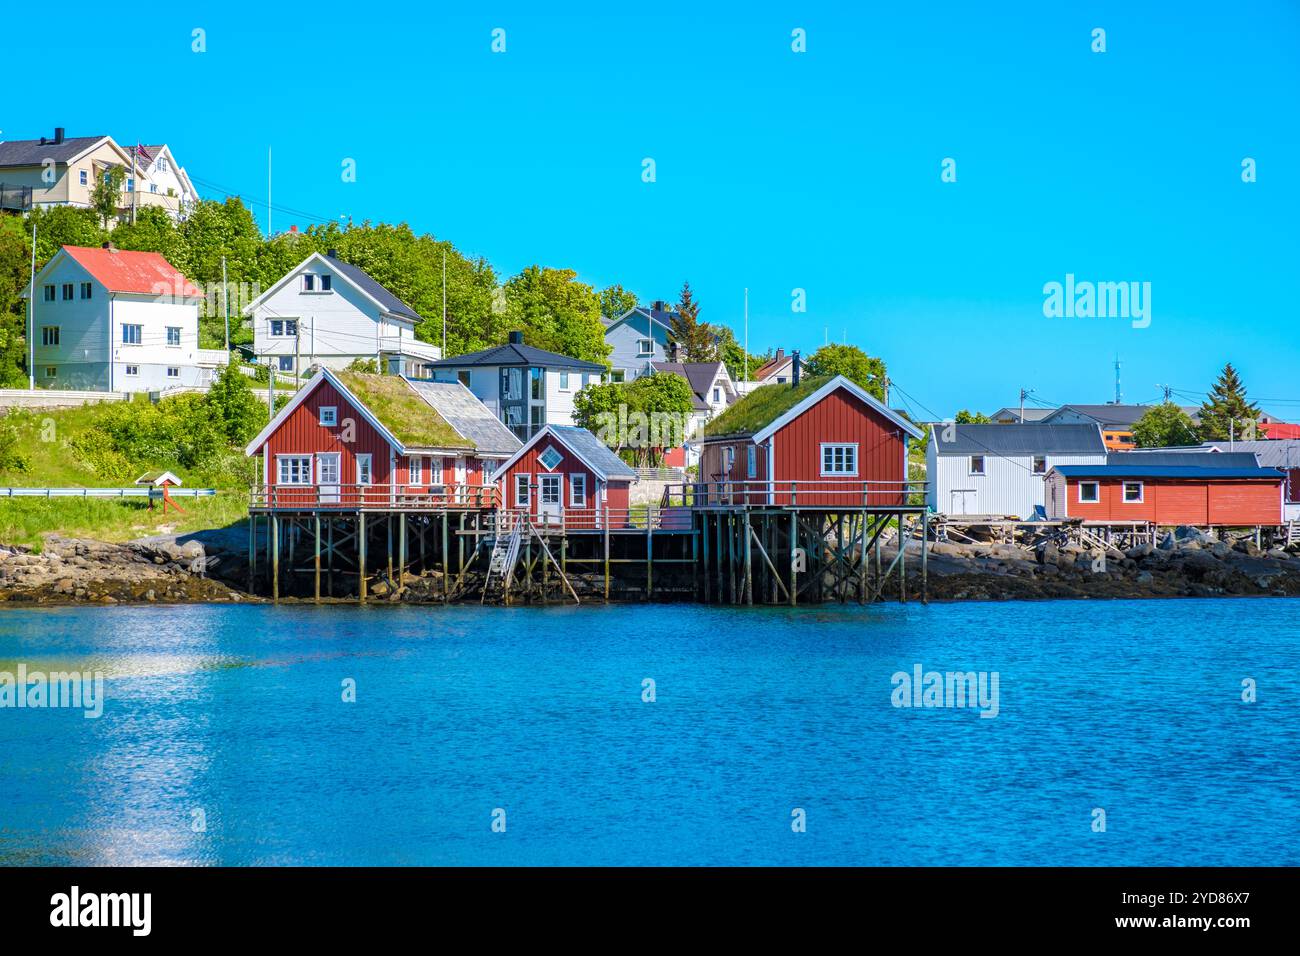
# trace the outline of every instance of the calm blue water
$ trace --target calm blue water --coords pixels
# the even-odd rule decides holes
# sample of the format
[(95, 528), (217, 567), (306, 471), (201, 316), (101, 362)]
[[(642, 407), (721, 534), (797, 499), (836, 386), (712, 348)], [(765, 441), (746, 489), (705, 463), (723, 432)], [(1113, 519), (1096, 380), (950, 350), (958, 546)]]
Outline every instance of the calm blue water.
[[(1300, 692), (1300, 600), (1005, 603), (739, 610), (665, 606), (564, 609), (176, 607), (0, 611), (0, 669), (99, 669), (109, 675), (102, 719), (67, 710), (0, 710), (0, 862), (14, 864), (1137, 864), (1300, 864)], [(927, 669), (999, 671), (1000, 714), (990, 720), (969, 709), (893, 708), (891, 674), (920, 663)], [(1258, 681), (1258, 702), (1239, 701), (1244, 676)], [(807, 833), (791, 832), (791, 810), (806, 810)], [(1107, 833), (1090, 832), (1095, 807), (1106, 809)], [(341, 683), (356, 680), (356, 703), (343, 703)], [(644, 678), (656, 681), (656, 702), (641, 701)], [(495, 808), (505, 810), (506, 832), (490, 828)], [(206, 832), (192, 832), (196, 808), (206, 816)]]

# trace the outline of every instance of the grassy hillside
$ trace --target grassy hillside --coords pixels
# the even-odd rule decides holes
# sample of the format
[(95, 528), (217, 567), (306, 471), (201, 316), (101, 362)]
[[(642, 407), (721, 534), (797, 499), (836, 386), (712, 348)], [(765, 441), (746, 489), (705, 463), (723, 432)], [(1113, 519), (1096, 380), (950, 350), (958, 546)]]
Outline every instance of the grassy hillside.
[(38, 547), (44, 532), (121, 541), (145, 535), (225, 526), (245, 518), (253, 467), (233, 440), (258, 426), (256, 401), (248, 402), (243, 391), (236, 391), (233, 414), (227, 393), (220, 398), (190, 395), (169, 399), (156, 405), (142, 398), (129, 403), (106, 403), (65, 410), (12, 411), (0, 420), (0, 487), (129, 487), (146, 470), (168, 470), (178, 475), (186, 487), (218, 489), (216, 497), (205, 499), (177, 499), (186, 513), (163, 516), (160, 505), (150, 512), (147, 500), (0, 498), (0, 542)]

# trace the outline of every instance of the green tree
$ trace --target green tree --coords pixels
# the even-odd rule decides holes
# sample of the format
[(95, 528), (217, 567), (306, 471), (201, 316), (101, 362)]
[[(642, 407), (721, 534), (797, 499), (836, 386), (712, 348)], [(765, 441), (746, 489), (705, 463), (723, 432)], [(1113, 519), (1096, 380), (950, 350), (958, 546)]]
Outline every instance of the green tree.
[(96, 182), (91, 192), (91, 207), (99, 218), (104, 229), (107, 229), (109, 220), (117, 216), (122, 203), (122, 193), (127, 171), (121, 165), (113, 165)]
[(604, 339), (604, 327), (600, 320), (600, 299), (590, 286), (578, 281), (574, 270), (542, 268), (533, 264), (506, 282), (505, 293), (508, 319), (513, 327), (525, 331), (525, 341), (539, 348), (587, 361), (606, 363), (611, 349)]
[(992, 418), (979, 412), (972, 412), (966, 409), (963, 409), (957, 412), (954, 420), (956, 424), (987, 424), (992, 423)]
[(683, 284), (676, 310), (677, 315), (670, 320), (671, 335), (678, 345), (680, 361), (693, 363), (717, 361), (717, 348), (708, 327), (699, 322), (700, 307), (687, 281)]
[(33, 209), (25, 221), (26, 234), (30, 243), (31, 230), (36, 229), (36, 254), (38, 271), (64, 245), (96, 247), (102, 244), (107, 234), (100, 226), (95, 210), (66, 206), (55, 206), (44, 209)]
[(806, 360), (804, 373), (814, 377), (841, 375), (865, 389), (881, 401), (885, 400), (886, 365), (882, 359), (870, 356), (858, 347), (844, 344), (828, 344), (817, 350)]
[(1245, 388), (1232, 364), (1228, 362), (1200, 407), (1200, 435), (1203, 440), (1228, 440), (1233, 437), (1240, 438), (1247, 434), (1253, 434), (1260, 414), (1260, 408), (1247, 400)]
[(250, 377), (241, 372), (239, 363), (232, 360), (213, 383), (205, 398), (212, 417), (229, 443), (236, 446), (246, 445), (268, 422), (268, 413), (265, 405), (253, 392)]
[(627, 291), (619, 284), (614, 284), (599, 292), (601, 311), (603, 316), (612, 320), (620, 317), (637, 306), (638, 300), (636, 295)]
[(619, 420), (620, 407), (626, 409), (628, 402), (625, 383), (608, 382), (591, 384), (581, 389), (574, 397), (573, 419), (575, 424), (592, 432), (613, 449), (618, 450), (622, 448), (622, 437), (611, 425)]
[(1132, 431), (1135, 443), (1139, 447), (1162, 447), (1197, 444), (1199, 440), (1197, 429), (1191, 418), (1177, 404), (1167, 401), (1150, 409), (1133, 426)]
[(137, 210), (136, 223), (122, 223), (112, 230), (111, 240), (119, 249), (160, 253), (170, 262), (185, 271), (177, 260), (184, 261), (184, 241), (175, 221), (164, 208), (157, 206), (145, 206)]
[(771, 353), (763, 354), (749, 353), (747, 357), (743, 346), (737, 339), (732, 329), (728, 326), (720, 324), (705, 324), (714, 343), (717, 359), (726, 365), (729, 376), (735, 381), (743, 381), (747, 372), (750, 376), (771, 357)]
[(0, 387), (27, 387), (26, 301), (22, 296), (28, 289), (30, 274), (30, 253), (29, 238), (20, 218), (6, 216), (0, 219)]

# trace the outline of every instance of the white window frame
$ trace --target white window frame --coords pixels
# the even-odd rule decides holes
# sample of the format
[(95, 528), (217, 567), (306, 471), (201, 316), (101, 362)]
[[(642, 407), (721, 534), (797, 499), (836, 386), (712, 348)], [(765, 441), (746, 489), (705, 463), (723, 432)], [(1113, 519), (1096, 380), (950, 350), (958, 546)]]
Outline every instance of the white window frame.
[[(166, 336), (166, 343), (168, 347), (177, 348), (181, 347), (182, 343), (183, 329), (179, 326), (165, 326)], [(175, 341), (173, 341), (173, 331), (175, 334)]]
[(55, 325), (51, 326), (42, 326), (42, 341), (41, 343), (43, 347), (58, 347), (60, 344), (60, 326)]
[[(287, 454), (276, 456), (276, 485), (302, 486), (311, 484), (312, 466), (312, 455)], [(298, 467), (294, 468), (294, 462), (298, 462)]]
[(180, 368), (177, 366), (168, 366), (166, 368), (165, 377), (171, 379), (180, 379)]
[(559, 391), (566, 392), (570, 391), (570, 373), (562, 369), (559, 373)]
[(653, 338), (639, 338), (637, 341), (638, 357), (647, 357), (654, 355), (654, 347), (655, 343)]
[(721, 388), (716, 386), (712, 390), (712, 401), (715, 405), (721, 402)]
[(747, 477), (752, 479), (757, 477), (757, 446), (751, 444), (747, 446)]
[(729, 445), (724, 447), (724, 472), (729, 478), (734, 467), (736, 454), (734, 446)]
[(84, 281), (80, 283), (80, 298), (83, 300), (88, 300), (92, 298), (93, 290), (93, 283), (89, 281)]
[(332, 276), (328, 273), (321, 273), (319, 276), (320, 282), (318, 291), (323, 294), (332, 292)]
[[(268, 336), (272, 338), (296, 338), (298, 333), (298, 322), (297, 318), (281, 318), (268, 321)], [(280, 326), (280, 331), (276, 331), (276, 326)], [(289, 328), (291, 324), (293, 328), (291, 332)]]
[(294, 360), (294, 356), (290, 355), (282, 355), (278, 357), (278, 371), (288, 373), (292, 373), (294, 370), (293, 364)]
[[(537, 463), (549, 472), (553, 472), (564, 463), (564, 455), (554, 445), (548, 444), (546, 448), (537, 456)], [(543, 458), (545, 458), (553, 452), (559, 456), (553, 465), (547, 465)]]
[(514, 491), (513, 500), (515, 508), (531, 508), (531, 493), (530, 484), (531, 474), (517, 473), (514, 476)]
[(83, 169), (78, 171), (79, 177), (79, 184), (82, 186), (88, 186), (88, 172)]
[(316, 277), (314, 273), (307, 272), (302, 274), (301, 279), (301, 287), (303, 292), (310, 293), (317, 291), (315, 287), (315, 281)]
[(57, 377), (57, 366), (45, 366), (44, 371), (46, 378), (53, 378)]
[[(1137, 503), (1144, 503), (1144, 482), (1140, 481), (1124, 481), (1122, 484), (1122, 502), (1126, 504)], [(1138, 494), (1137, 498), (1129, 498), (1128, 494), (1130, 486), (1136, 486)]]
[[(1031, 459), (1031, 470), (1033, 475), (1045, 475), (1048, 470), (1046, 456), (1033, 456)], [(1042, 468), (1039, 467), (1040, 460), (1042, 463)]]
[(373, 485), (373, 456), (368, 453), (356, 455), (356, 469), (357, 485), (362, 486), (369, 486)]
[[(143, 325), (138, 323), (125, 323), (121, 326), (122, 330), (121, 344), (128, 346), (141, 346), (143, 342)], [(134, 341), (127, 333), (130, 329), (135, 329)]]
[[(1078, 503), (1100, 503), (1100, 482), (1095, 479), (1090, 481), (1080, 481), (1078, 485)], [(1094, 495), (1091, 497), (1084, 497), (1084, 487), (1091, 486), (1094, 490)]]
[(321, 406), (318, 410), (318, 425), (325, 427), (336, 427), (338, 423), (336, 406)]
[[(984, 476), (987, 474), (986, 467), (986, 455), (970, 455), (968, 462), (968, 474), (974, 476)], [(975, 465), (977, 459), (979, 463), (979, 468), (977, 471)]]
[(416, 486), (422, 486), (426, 484), (425, 480), (424, 460), (423, 456), (408, 456), (407, 462), (408, 474), (408, 484)]
[(125, 366), (125, 375), (129, 377), (138, 377), (139, 373), (139, 365), (129, 364)]
[(587, 475), (583, 473), (570, 473), (569, 477), (570, 507), (582, 509), (587, 508)]
[[(825, 477), (856, 477), (859, 472), (858, 452), (859, 448), (858, 443), (830, 442), (822, 442), (820, 446), (819, 454), (820, 476)], [(842, 450), (844, 454), (842, 467), (836, 468), (835, 463), (835, 450)], [(827, 451), (831, 452), (831, 468), (827, 468)], [(852, 459), (851, 468), (848, 461), (850, 450)]]

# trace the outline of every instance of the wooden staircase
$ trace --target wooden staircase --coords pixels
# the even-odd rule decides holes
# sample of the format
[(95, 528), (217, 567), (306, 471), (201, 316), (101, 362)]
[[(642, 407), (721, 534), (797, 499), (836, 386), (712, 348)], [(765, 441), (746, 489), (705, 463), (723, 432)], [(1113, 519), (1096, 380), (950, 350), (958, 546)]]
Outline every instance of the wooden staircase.
[(526, 522), (522, 520), (515, 522), (512, 527), (507, 528), (503, 526), (508, 519), (503, 515), (498, 517), (499, 524), (496, 529), (489, 558), (488, 572), (484, 582), (481, 603), (485, 602), (487, 595), (491, 591), (494, 577), (502, 594), (508, 593), (520, 553), (523, 530)]

